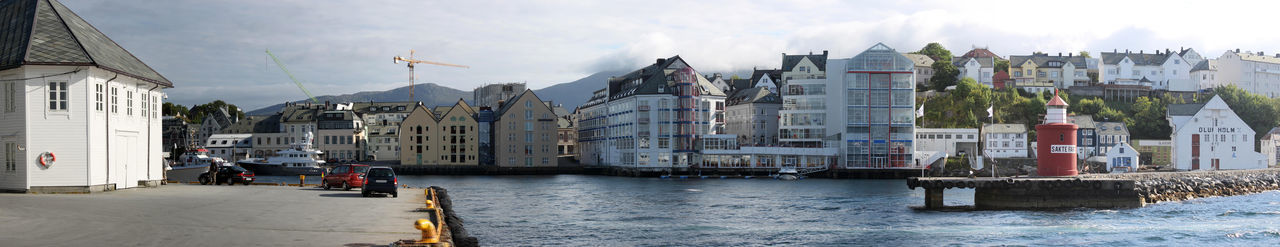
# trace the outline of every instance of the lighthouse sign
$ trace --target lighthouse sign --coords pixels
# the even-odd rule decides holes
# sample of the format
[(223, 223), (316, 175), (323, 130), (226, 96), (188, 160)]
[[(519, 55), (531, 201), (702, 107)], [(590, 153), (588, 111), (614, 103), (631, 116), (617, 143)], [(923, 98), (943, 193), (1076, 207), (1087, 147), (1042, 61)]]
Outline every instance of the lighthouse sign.
[(1076, 153), (1076, 146), (1074, 145), (1051, 145), (1050, 152), (1053, 153)]

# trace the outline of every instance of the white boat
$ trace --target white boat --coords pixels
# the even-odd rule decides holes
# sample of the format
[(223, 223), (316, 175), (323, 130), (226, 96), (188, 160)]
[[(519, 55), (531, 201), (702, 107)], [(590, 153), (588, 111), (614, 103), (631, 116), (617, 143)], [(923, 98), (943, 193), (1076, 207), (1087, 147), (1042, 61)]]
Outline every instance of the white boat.
[(319, 157), (324, 152), (313, 149), (311, 144), (313, 137), (311, 133), (307, 133), (301, 142), (290, 144), (291, 148), (277, 152), (275, 156), (271, 156), (264, 158), (253, 158), (237, 161), (237, 164), (259, 175), (279, 175), (283, 176), (300, 175), (321, 175), (325, 170), (319, 166), (326, 162)]
[(192, 152), (187, 152), (180, 156), (178, 160), (176, 160), (177, 166), (173, 167), (175, 169), (184, 169), (206, 167), (213, 165), (223, 165), (228, 162), (218, 157), (211, 157), (208, 150), (203, 148), (199, 148)]
[(801, 176), (798, 171), (794, 168), (785, 167), (781, 168), (775, 178), (781, 180), (797, 180), (801, 178)]

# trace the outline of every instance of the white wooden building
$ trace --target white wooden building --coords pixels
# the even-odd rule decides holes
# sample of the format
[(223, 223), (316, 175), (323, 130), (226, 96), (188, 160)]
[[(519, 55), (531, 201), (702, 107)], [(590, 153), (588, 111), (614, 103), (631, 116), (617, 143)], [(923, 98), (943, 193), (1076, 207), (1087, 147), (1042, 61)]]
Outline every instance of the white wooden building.
[(1119, 142), (1109, 147), (1106, 153), (1107, 160), (1106, 165), (1107, 171), (1112, 173), (1133, 172), (1139, 168), (1139, 152), (1136, 150), (1126, 142)]
[(1255, 133), (1218, 95), (1203, 104), (1169, 104), (1167, 117), (1172, 128), (1172, 152), (1171, 163), (1179, 170), (1209, 170), (1254, 169), (1266, 168), (1266, 158), (1255, 150)]
[(171, 88), (173, 84), (56, 0), (22, 0), (0, 5), (0, 13), (17, 13), (0, 16), (0, 78), (0, 159), (4, 165), (0, 173), (0, 190), (38, 192), (88, 192), (157, 185), (163, 177), (161, 138), (160, 100), (164, 97), (163, 89)]

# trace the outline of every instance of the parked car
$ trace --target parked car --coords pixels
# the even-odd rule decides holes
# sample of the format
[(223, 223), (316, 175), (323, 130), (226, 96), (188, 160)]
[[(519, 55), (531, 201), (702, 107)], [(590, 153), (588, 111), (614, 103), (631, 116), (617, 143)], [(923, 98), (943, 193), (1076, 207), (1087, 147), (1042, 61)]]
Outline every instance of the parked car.
[(368, 197), (373, 193), (384, 193), (389, 194), (393, 197), (398, 197), (397, 191), (398, 179), (392, 169), (388, 167), (373, 167), (368, 169), (365, 183), (361, 189), (362, 196)]
[(255, 175), (253, 172), (238, 166), (223, 166), (218, 168), (217, 178), (210, 178), (209, 172), (205, 172), (200, 175), (198, 179), (201, 184), (206, 185), (211, 183), (219, 185), (225, 183), (229, 185), (233, 185), (236, 183), (240, 183), (247, 186), (255, 180)]
[(369, 170), (369, 166), (365, 165), (339, 165), (333, 169), (330, 173), (325, 175), (322, 183), (322, 187), (327, 190), (333, 187), (340, 187), (344, 190), (349, 190), (352, 188), (358, 188), (364, 185), (365, 181), (365, 173)]

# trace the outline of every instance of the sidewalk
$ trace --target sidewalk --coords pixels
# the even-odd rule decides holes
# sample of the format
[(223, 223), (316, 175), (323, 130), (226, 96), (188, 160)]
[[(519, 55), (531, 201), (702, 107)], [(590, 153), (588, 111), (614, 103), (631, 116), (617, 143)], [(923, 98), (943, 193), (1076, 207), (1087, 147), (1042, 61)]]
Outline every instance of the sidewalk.
[(362, 198), (358, 190), (347, 191), (275, 186), (210, 186), (173, 184), (155, 188), (132, 189), (94, 194), (62, 195), (0, 194), (0, 238), (0, 243), (10, 246), (303, 246), (383, 245), (402, 239), (415, 239), (421, 233), (412, 227), (414, 220), (427, 217), (426, 213), (415, 212), (425, 199), (421, 189), (400, 189), (400, 198), (382, 197)]

